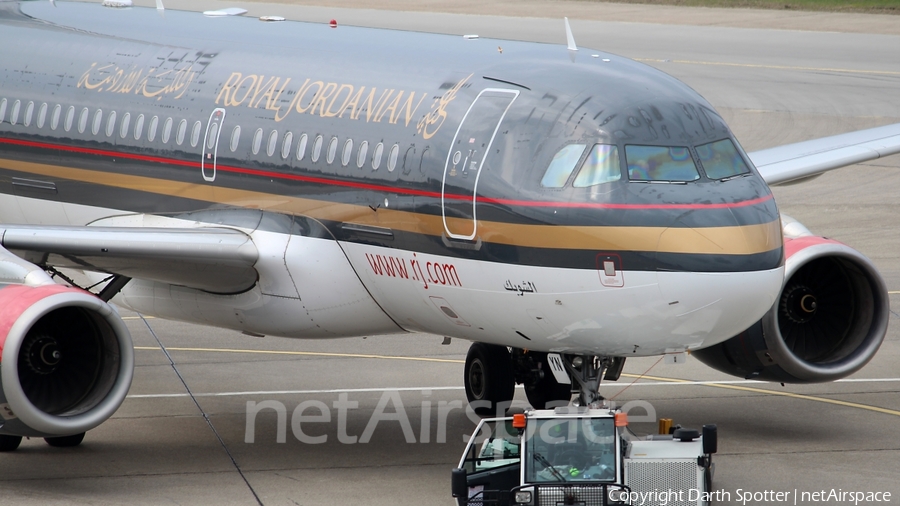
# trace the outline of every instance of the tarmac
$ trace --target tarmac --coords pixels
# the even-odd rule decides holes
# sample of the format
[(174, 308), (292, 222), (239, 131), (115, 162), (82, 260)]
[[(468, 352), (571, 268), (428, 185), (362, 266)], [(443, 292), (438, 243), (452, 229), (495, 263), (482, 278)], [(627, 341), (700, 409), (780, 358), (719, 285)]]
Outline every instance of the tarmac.
[[(0, 504), (143, 504), (450, 505), (450, 469), (456, 466), (474, 421), (463, 409), (462, 369), (468, 342), (457, 340), (443, 346), (441, 336), (417, 334), (321, 341), (250, 337), (236, 332), (148, 318), (123, 311), (135, 341), (137, 366), (131, 394), (113, 418), (89, 433), (81, 447), (53, 449), (40, 440), (25, 440), (18, 451), (0, 455)], [(581, 58), (595, 48), (637, 59), (682, 79), (712, 102), (748, 151), (900, 121), (900, 16), (712, 9), (544, 1), (439, 3), (389, 0), (377, 4), (336, 0), (330, 7), (207, 0), (188, 0), (166, 8), (207, 9), (243, 5), (252, 16), (276, 15), (322, 23), (335, 18), (340, 25), (362, 25), (537, 41), (565, 45), (562, 16), (569, 16)], [(656, 359), (629, 359), (622, 379), (602, 385), (601, 393), (617, 402), (649, 403), (650, 414), (692, 427), (715, 422), (720, 429), (714, 488), (721, 493), (716, 504), (854, 504), (826, 499), (829, 491), (890, 492), (890, 503), (900, 502), (900, 438), (893, 430), (900, 422), (900, 188), (900, 155), (834, 171), (805, 184), (774, 188), (780, 209), (819, 234), (850, 244), (873, 260), (884, 276), (891, 294), (891, 323), (883, 346), (871, 363), (844, 381), (813, 385), (778, 385), (725, 376), (691, 359), (685, 365), (668, 365)], [(635, 422), (636, 432), (652, 433), (655, 422)], [(284, 406), (283, 426), (276, 412)]]

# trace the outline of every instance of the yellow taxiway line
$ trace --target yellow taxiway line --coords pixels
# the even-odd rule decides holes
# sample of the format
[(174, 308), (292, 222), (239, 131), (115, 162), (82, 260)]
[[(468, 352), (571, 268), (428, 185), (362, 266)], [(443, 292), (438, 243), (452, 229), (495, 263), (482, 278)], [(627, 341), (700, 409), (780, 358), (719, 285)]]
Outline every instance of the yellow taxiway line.
[[(749, 392), (807, 400), (867, 410), (895, 416), (900, 416), (900, 411), (863, 404), (809, 395), (775, 391), (767, 389), (720, 383), (705, 383), (700, 386), (707, 386)], [(680, 379), (643, 375), (639, 375), (623, 373), (622, 376), (654, 380), (663, 382), (680, 383), (692, 383), (692, 381)]]
[[(431, 362), (452, 363), (464, 363), (464, 360), (420, 357), (391, 356), (368, 354), (352, 354), (317, 352), (266, 350), (199, 348), (171, 347), (165, 347), (169, 351), (207, 352), (228, 353), (259, 354), (280, 355), (305, 356), (333, 357), (334, 358), (356, 358), (375, 359), (398, 360)], [(161, 350), (157, 347), (135, 347), (134, 350)]]
[[(691, 380), (624, 373), (624, 377), (657, 381), (676, 384), (691, 384), (726, 389), (819, 402), (881, 413), (900, 417), (900, 411), (864, 404), (810, 395), (775, 391), (766, 389), (723, 383), (709, 382), (697, 383)], [(355, 354), (320, 352), (288, 351), (209, 348), (167, 347), (166, 349), (170, 351), (221, 353), (300, 356), (311, 356), (341, 358), (356, 358), (432, 362), (462, 364), (465, 360), (418, 357), (392, 356), (369, 354)], [(135, 347), (136, 350), (161, 350), (157, 347)]]
[(880, 75), (900, 75), (898, 71), (867, 70), (855, 69), (829, 68), (794, 66), (771, 65), (763, 64), (747, 64), (723, 62), (698, 61), (671, 59), (659, 59), (635, 58), (636, 61), (647, 63), (670, 63), (696, 65), (738, 67), (747, 68), (803, 71), (826, 72), (853, 74)]

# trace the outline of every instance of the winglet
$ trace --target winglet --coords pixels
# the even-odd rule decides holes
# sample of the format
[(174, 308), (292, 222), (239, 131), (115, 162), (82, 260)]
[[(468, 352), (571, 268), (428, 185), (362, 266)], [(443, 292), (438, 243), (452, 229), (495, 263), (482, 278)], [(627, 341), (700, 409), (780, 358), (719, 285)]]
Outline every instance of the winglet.
[(567, 17), (564, 18), (565, 24), (566, 33), (567, 41), (567, 49), (571, 51), (577, 51), (578, 49), (575, 43), (574, 39), (569, 22)]

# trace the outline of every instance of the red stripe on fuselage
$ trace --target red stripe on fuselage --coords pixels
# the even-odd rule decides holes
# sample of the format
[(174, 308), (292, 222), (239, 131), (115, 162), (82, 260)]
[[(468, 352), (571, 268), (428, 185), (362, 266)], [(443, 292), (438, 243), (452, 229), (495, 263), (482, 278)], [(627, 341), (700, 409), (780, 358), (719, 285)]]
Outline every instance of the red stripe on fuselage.
[[(681, 204), (640, 204), (573, 202), (533, 201), (477, 197), (477, 202), (519, 207), (578, 208), (626, 210), (678, 210), (725, 209), (749, 207), (774, 199), (770, 193), (761, 197), (744, 201), (731, 203)], [(441, 199), (441, 193), (429, 191), (350, 181), (276, 172), (217, 164), (216, 170), (226, 172), (251, 175), (274, 179), (297, 181), (332, 186)], [(199, 161), (195, 162), (122, 152), (13, 139), (0, 138), (0, 143), (45, 149), (52, 149), (67, 152), (133, 160), (194, 168), (199, 169), (201, 165)], [(471, 195), (444, 194), (442, 198), (459, 201), (472, 200)]]

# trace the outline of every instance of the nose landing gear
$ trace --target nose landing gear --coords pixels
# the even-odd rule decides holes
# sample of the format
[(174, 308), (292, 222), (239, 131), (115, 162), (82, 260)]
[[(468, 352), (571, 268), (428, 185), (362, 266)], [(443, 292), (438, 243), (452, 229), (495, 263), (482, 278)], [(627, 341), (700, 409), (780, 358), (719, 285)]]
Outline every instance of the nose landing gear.
[(523, 384), (528, 402), (536, 409), (546, 409), (568, 404), (574, 390), (578, 392), (577, 405), (587, 406), (602, 399), (598, 391), (601, 379), (617, 381), (624, 366), (625, 358), (589, 355), (567, 355), (557, 356), (570, 379), (571, 383), (559, 383), (552, 371), (548, 353), (532, 351), (482, 343), (473, 343), (467, 354), (464, 377), (467, 398), (474, 411), (480, 415), (503, 415), (513, 399), (515, 384)]
[(625, 357), (617, 357), (586, 355), (566, 355), (563, 362), (571, 377), (578, 383), (579, 389), (577, 404), (583, 406), (589, 406), (595, 402), (600, 401), (604, 398), (598, 392), (601, 379), (612, 381), (618, 380), (624, 367)]

